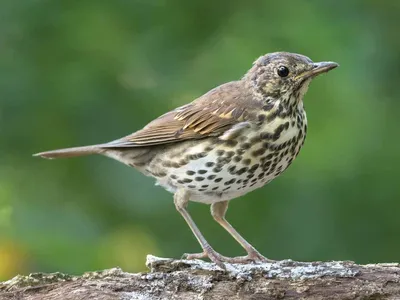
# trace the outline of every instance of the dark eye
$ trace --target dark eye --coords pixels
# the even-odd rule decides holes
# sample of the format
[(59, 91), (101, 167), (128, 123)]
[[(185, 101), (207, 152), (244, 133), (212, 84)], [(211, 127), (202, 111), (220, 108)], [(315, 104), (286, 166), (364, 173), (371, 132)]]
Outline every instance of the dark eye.
[(277, 74), (281, 77), (287, 77), (289, 74), (289, 69), (285, 66), (279, 66), (277, 70)]

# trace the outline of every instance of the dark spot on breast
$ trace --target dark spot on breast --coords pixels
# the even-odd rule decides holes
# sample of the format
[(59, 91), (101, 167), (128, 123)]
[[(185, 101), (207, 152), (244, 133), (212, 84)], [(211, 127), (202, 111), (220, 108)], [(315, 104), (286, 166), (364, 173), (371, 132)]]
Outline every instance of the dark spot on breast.
[(215, 187), (213, 187), (212, 190), (214, 191), (218, 189), (220, 187), (217, 186)]
[(221, 171), (223, 169), (220, 167), (215, 167), (215, 169), (214, 167), (212, 171), (215, 173), (217, 173)]
[(245, 165), (250, 165), (251, 163), (251, 159), (245, 159), (241, 162)]
[(231, 166), (227, 168), (229, 169), (227, 169), (229, 173), (232, 173), (230, 174), (234, 173), (234, 172), (236, 168), (236, 166), (234, 165)]
[(293, 145), (290, 149), (291, 154), (294, 155), (295, 155), (296, 151), (296, 145)]
[(234, 183), (235, 183), (236, 179), (234, 178), (233, 178), (230, 180), (225, 182), (224, 185), (230, 185)]
[(194, 175), (196, 173), (193, 171), (190, 170), (186, 171), (186, 174), (190, 176), (190, 175)]
[(240, 147), (243, 149), (249, 149), (251, 146), (251, 144), (246, 142), (246, 143), (241, 144)]
[(206, 178), (199, 176), (194, 178), (196, 181), (202, 181)]
[(216, 175), (209, 175), (207, 178), (208, 180), (212, 180), (216, 178)]
[(269, 153), (271, 154), (269, 154), (265, 156), (265, 160), (269, 160), (273, 158), (273, 154)]
[(177, 176), (174, 174), (173, 174), (169, 176), (171, 177), (169, 178), (173, 179), (177, 179)]
[(235, 139), (230, 139), (232, 140), (227, 140), (225, 143), (226, 146), (229, 147), (233, 147), (237, 145), (238, 143), (239, 142)]
[(234, 162), (240, 162), (240, 161), (242, 158), (242, 156), (238, 155), (236, 156), (234, 156), (233, 159)]
[(249, 173), (253, 173), (259, 168), (259, 164), (254, 164), (248, 171)]
[(200, 187), (205, 188), (206, 188), (210, 185), (203, 185)]
[(208, 162), (204, 165), (207, 167), (212, 167), (216, 164), (213, 162)]
[(213, 181), (217, 183), (221, 181), (222, 181), (223, 178), (221, 177), (218, 178)]
[(265, 162), (262, 166), (263, 170), (267, 170), (270, 166), (271, 165), (271, 161), (269, 161)]
[(188, 185), (188, 188), (192, 188), (193, 189), (197, 187), (194, 185)]
[(235, 154), (235, 152), (233, 151), (230, 151), (226, 152), (226, 157), (229, 158), (233, 157)]
[(237, 175), (241, 175), (247, 171), (248, 169), (248, 167), (244, 167), (240, 169), (236, 172)]
[(224, 155), (225, 151), (221, 149), (216, 151), (216, 155), (220, 156)]
[(193, 180), (188, 178), (184, 178), (183, 181), (185, 183), (189, 183), (193, 181)]
[(197, 173), (199, 174), (203, 174), (207, 173), (207, 170), (198, 170)]
[(266, 152), (266, 149), (264, 148), (260, 148), (252, 152), (252, 156), (256, 157), (262, 155)]

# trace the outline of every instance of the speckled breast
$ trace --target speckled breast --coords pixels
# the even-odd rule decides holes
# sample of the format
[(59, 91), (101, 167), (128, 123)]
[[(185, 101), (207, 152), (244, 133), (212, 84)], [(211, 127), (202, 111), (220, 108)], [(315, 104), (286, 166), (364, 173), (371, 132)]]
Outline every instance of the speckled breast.
[[(233, 140), (221, 141), (217, 138), (212, 138), (183, 142), (176, 146), (171, 145), (166, 151), (156, 157), (148, 168), (152, 170), (152, 175), (157, 178), (158, 183), (169, 191), (174, 192), (179, 188), (184, 188), (190, 191), (192, 201), (207, 203), (228, 200), (238, 197), (264, 185), (281, 174), (292, 162), (299, 152), (306, 138), (307, 122), (305, 112), (302, 110), (296, 113), (283, 118), (276, 118), (267, 124), (249, 128)], [(157, 177), (157, 173), (164, 175)]]

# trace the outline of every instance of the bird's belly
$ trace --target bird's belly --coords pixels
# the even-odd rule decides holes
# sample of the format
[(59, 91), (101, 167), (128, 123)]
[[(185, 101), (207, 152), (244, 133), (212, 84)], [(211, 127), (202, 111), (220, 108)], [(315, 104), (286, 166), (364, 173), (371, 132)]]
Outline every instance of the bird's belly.
[(294, 126), (282, 132), (278, 139), (272, 141), (261, 138), (260, 132), (250, 134), (234, 143), (221, 142), (216, 139), (205, 140), (201, 143), (192, 144), (188, 141), (186, 149), (178, 156), (170, 155), (168, 151), (158, 158), (158, 164), (164, 166), (162, 173), (166, 176), (156, 178), (158, 183), (172, 193), (181, 188), (189, 190), (191, 195), (190, 201), (206, 203), (211, 203), (228, 200), (239, 197), (247, 193), (263, 186), (281, 174), (291, 163), (298, 153), (304, 141), (305, 135), (302, 129)]

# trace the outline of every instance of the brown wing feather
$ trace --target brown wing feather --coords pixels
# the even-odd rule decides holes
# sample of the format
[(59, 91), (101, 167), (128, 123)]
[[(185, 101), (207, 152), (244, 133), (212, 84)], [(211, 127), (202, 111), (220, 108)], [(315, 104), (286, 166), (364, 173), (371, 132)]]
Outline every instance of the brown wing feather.
[(137, 147), (150, 146), (164, 144), (191, 139), (199, 139), (210, 136), (217, 136), (222, 134), (236, 124), (245, 121), (255, 118), (252, 111), (259, 106), (258, 101), (249, 98), (251, 94), (245, 89), (241, 87), (242, 81), (235, 81), (219, 86), (191, 103), (176, 109), (163, 115), (151, 122), (142, 129), (130, 135), (118, 140), (109, 143), (104, 146), (111, 147)]

